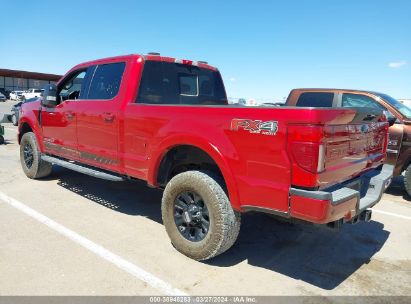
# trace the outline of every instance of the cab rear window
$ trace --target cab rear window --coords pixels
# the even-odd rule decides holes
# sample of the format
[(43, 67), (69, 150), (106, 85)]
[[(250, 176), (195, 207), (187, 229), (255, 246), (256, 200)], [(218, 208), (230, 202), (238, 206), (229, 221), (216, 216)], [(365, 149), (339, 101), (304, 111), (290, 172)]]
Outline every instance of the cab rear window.
[(196, 66), (168, 62), (154, 61), (146, 61), (144, 65), (139, 91), (136, 102), (150, 104), (177, 104), (200, 105), (227, 105), (228, 103), (226, 94), (221, 76), (219, 72), (204, 68), (200, 68)]
[(320, 92), (306, 92), (301, 94), (296, 104), (297, 106), (302, 107), (332, 107), (333, 105), (334, 93)]

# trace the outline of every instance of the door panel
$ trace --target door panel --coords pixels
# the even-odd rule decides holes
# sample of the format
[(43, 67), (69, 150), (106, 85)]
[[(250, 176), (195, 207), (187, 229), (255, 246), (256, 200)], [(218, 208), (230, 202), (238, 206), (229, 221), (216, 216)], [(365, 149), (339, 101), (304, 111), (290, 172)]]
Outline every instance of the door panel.
[(401, 147), (402, 141), (403, 136), (404, 126), (403, 124), (398, 124), (396, 123), (389, 128), (389, 137), (387, 151), (387, 159), (386, 163), (391, 164), (395, 166), (398, 158)]
[(120, 88), (122, 77), (126, 66), (126, 62), (115, 62), (107, 64), (99, 65), (95, 68), (86, 99), (79, 103), (77, 122), (77, 128), (78, 148), (82, 161), (91, 165), (118, 172), (120, 170), (118, 150), (119, 120), (118, 114), (121, 103)]
[(86, 67), (72, 72), (67, 76), (58, 84), (57, 101), (59, 102), (57, 106), (53, 108), (43, 107), (41, 113), (41, 121), (44, 139), (44, 144), (46, 152), (67, 158), (78, 159), (77, 146), (76, 117), (78, 100), (77, 100), (85, 89), (84, 80), (87, 75)]
[(95, 166), (117, 171), (117, 167), (119, 162), (118, 155), (118, 149), (117, 145), (118, 141), (118, 111), (116, 101), (92, 100), (87, 100), (78, 104), (79, 108), (77, 120), (77, 127), (78, 147), (82, 161)]
[(46, 152), (64, 157), (75, 157), (77, 149), (76, 120), (76, 101), (67, 100), (53, 108), (43, 108), (41, 115), (41, 119), (43, 132), (44, 144)]

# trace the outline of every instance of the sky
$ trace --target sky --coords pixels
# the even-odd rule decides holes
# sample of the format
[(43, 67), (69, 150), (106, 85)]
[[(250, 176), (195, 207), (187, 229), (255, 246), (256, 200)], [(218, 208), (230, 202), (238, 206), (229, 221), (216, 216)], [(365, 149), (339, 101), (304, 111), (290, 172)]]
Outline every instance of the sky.
[(373, 90), (386, 93), (396, 98), (411, 98), (411, 0), (351, 0), (337, 1), (313, 0), (261, 1), (257, 0), (217, 1), (212, 0), (192, 1), (146, 1), (100, 0), (42, 1), (0, 0), (1, 21), (0, 32), (0, 68), (5, 68), (48, 73), (63, 74), (74, 65), (85, 61), (112, 56), (136, 53), (141, 54), (153, 51), (176, 58), (206, 61), (220, 70), (224, 80), (228, 96), (235, 97), (278, 100), (286, 97), (291, 89), (299, 87), (326, 87)]

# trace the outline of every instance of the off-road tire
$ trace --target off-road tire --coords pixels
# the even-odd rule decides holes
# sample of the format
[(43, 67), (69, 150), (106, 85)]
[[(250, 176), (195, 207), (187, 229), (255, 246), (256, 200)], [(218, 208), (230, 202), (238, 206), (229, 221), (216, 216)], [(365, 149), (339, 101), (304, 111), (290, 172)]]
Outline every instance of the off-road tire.
[[(50, 175), (52, 171), (52, 164), (48, 162), (41, 160), (41, 153), (35, 136), (33, 132), (28, 132), (23, 135), (20, 144), (20, 160), (22, 168), (27, 177), (32, 179), (36, 179), (46, 177)], [(32, 165), (30, 166), (27, 165), (24, 156), (24, 150), (27, 145), (31, 147), (33, 156)]]
[(409, 164), (404, 173), (404, 188), (408, 194), (409, 195), (411, 196), (411, 164)]
[(14, 113), (11, 117), (11, 123), (15, 126), (19, 125), (18, 124), (18, 121), (16, 116)]
[[(166, 230), (173, 245), (178, 251), (191, 258), (197, 260), (206, 260), (216, 256), (228, 250), (235, 242), (239, 234), (241, 219), (240, 213), (232, 209), (231, 203), (222, 187), (222, 183), (216, 182), (220, 179), (209, 172), (195, 171), (187, 171), (174, 176), (167, 185), (164, 191), (162, 201), (162, 217)], [(208, 210), (210, 224), (209, 229), (205, 237), (200, 241), (195, 242), (187, 239), (180, 233), (174, 220), (174, 202), (179, 194), (185, 191), (192, 191), (197, 193), (203, 200)]]

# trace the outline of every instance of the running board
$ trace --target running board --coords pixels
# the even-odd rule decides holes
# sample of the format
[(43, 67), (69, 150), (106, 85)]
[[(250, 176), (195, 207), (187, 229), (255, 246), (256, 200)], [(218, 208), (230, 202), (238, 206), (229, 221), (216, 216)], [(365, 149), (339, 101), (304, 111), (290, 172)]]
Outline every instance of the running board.
[(110, 181), (124, 181), (124, 178), (97, 170), (98, 169), (93, 169), (76, 164), (75, 163), (64, 160), (46, 155), (41, 155), (41, 159), (44, 161), (64, 167), (71, 170), (91, 176), (102, 179)]

